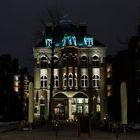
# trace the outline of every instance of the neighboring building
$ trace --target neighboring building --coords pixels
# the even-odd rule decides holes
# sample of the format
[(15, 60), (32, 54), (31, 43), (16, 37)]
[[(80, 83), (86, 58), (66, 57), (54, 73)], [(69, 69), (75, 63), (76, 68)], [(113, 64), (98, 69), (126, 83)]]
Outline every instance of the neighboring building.
[(20, 98), (21, 114), (22, 114), (21, 118), (24, 120), (28, 120), (28, 113), (29, 103), (28, 105), (29, 101), (29, 83), (32, 82), (33, 82), (33, 78), (32, 77), (29, 73), (27, 68), (25, 67), (24, 67), (20, 69), (19, 72), (18, 79), (19, 77), (19, 84), (18, 91)]
[[(78, 113), (86, 114), (90, 114), (100, 112), (100, 117), (101, 121), (106, 115), (106, 95), (105, 91), (106, 71), (105, 67), (106, 47), (93, 38), (95, 36), (88, 35), (86, 27), (85, 25), (74, 26), (71, 22), (67, 21), (63, 21), (58, 25), (54, 28), (50, 25), (47, 26), (44, 36), (41, 42), (33, 48), (34, 64), (34, 119), (47, 119), (49, 111), (50, 91), (51, 70), (52, 65), (51, 62), (53, 63), (53, 85), (52, 112), (54, 118), (57, 114), (60, 119), (74, 119)], [(52, 47), (54, 47), (54, 52), (52, 52)], [(51, 60), (53, 55), (53, 61)]]
[[(25, 97), (27, 97), (29, 93), (28, 90), (28, 85), (31, 78), (26, 69), (26, 72), (24, 68), (20, 68), (18, 61), (18, 59), (12, 58), (9, 54), (5, 54), (0, 56), (0, 70), (1, 68), (0, 75), (0, 121), (13, 121), (18, 120), (25, 119), (25, 113), (24, 109), (25, 103)], [(28, 114), (26, 110), (26, 116)]]
[(114, 60), (113, 56), (109, 55), (106, 57), (106, 89), (107, 103), (107, 110), (109, 119), (111, 119), (113, 116), (113, 109), (114, 111), (113, 104), (113, 77), (112, 73), (114, 72), (112, 72), (113, 70), (112, 66), (113, 62), (113, 58)]
[[(140, 29), (139, 31), (139, 35), (131, 37), (131, 38), (128, 44), (128, 49), (121, 51), (118, 52), (116, 56), (114, 56), (111, 63), (112, 63), (112, 80), (113, 96), (111, 97), (111, 101), (112, 107), (110, 108), (108, 105), (108, 109), (111, 109), (111, 117), (112, 115), (113, 119), (121, 121), (121, 115), (122, 117), (121, 108), (121, 90), (120, 92), (121, 83), (124, 82), (126, 83), (127, 93), (127, 98), (123, 100), (127, 101), (127, 117), (128, 123), (136, 121), (140, 121)], [(107, 66), (110, 61), (107, 60)], [(110, 101), (108, 101), (108, 104), (110, 104)], [(107, 85), (108, 83), (108, 78), (107, 80)]]
[[(112, 107), (113, 107), (112, 114), (114, 120), (121, 121), (121, 90), (120, 92), (121, 83), (124, 82), (127, 84), (127, 98), (129, 94), (130, 96), (130, 89), (129, 91), (128, 86), (129, 73), (128, 62), (129, 64), (128, 52), (128, 51), (126, 50), (118, 52), (116, 56), (115, 55), (112, 61), (112, 78), (113, 92)], [(128, 99), (128, 104), (129, 104), (129, 100)], [(127, 109), (127, 110), (129, 113), (130, 111), (128, 111), (128, 108)], [(123, 99), (126, 100), (127, 100), (127, 99)]]
[(129, 63), (130, 61), (129, 66), (129, 73), (130, 71), (129, 78), (129, 83), (128, 87), (132, 87), (130, 88), (131, 92), (131, 97), (129, 98), (134, 99), (131, 102), (133, 106), (130, 107), (132, 107), (131, 111), (133, 112), (131, 116), (132, 119), (136, 121), (140, 121), (140, 26), (138, 26), (138, 35), (136, 36), (131, 37), (130, 41), (129, 42), (128, 47)]

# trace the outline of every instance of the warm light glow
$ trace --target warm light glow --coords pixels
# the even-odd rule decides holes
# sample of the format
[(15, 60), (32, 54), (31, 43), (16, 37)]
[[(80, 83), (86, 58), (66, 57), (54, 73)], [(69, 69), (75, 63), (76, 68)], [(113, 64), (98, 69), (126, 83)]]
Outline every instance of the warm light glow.
[(98, 112), (102, 111), (100, 109), (100, 105), (98, 104), (97, 103), (96, 110)]
[(18, 87), (14, 87), (14, 91), (17, 92), (19, 91), (19, 88)]
[(15, 92), (19, 92), (19, 75), (14, 75), (14, 90)]
[(107, 85), (107, 90), (111, 90), (112, 88), (112, 86), (111, 85)]
[(107, 78), (110, 78), (111, 77), (111, 73), (109, 71), (107, 74)]
[(108, 97), (112, 95), (111, 91), (107, 91), (107, 95)]
[(16, 87), (19, 86), (19, 82), (17, 81), (13, 82), (16, 84), (14, 84)]
[(43, 76), (47, 76), (47, 69), (40, 69), (40, 75)]
[(111, 64), (107, 64), (107, 72), (113, 71), (112, 70), (112, 65)]
[(92, 71), (92, 75), (98, 75), (100, 78), (100, 68), (93, 68)]
[(98, 95), (97, 99), (97, 103), (100, 103), (100, 97)]

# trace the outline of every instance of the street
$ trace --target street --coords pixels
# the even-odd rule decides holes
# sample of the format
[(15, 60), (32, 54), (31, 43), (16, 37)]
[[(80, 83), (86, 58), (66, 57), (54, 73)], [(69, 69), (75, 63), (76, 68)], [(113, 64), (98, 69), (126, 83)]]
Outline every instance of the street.
[[(39, 126), (41, 127), (37, 127), (30, 131), (26, 130), (25, 131), (21, 131), (18, 129), (12, 129), (5, 131), (1, 132), (0, 135), (0, 140), (115, 140), (117, 139), (116, 134), (111, 132), (98, 130), (91, 130), (91, 132), (90, 136), (86, 133), (81, 133), (79, 137), (78, 134), (78, 129), (74, 126), (61, 126), (56, 132), (56, 129), (54, 128), (49, 128), (46, 126)], [(140, 131), (134, 131), (136, 132), (132, 132), (120, 133), (118, 137), (118, 140), (139, 140), (140, 138)], [(1, 126), (0, 128), (1, 130)]]

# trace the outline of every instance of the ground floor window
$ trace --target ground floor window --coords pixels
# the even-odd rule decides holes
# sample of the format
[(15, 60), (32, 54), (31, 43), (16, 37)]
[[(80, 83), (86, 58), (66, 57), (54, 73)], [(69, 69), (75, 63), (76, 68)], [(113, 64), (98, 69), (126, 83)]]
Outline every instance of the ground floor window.
[(88, 102), (88, 98), (73, 98), (72, 101), (72, 114), (81, 113), (86, 114), (84, 113), (89, 113), (89, 107)]

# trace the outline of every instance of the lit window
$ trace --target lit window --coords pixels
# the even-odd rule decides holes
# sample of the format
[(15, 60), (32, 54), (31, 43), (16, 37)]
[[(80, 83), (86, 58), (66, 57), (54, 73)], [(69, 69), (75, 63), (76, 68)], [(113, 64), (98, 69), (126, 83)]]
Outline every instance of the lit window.
[(107, 96), (111, 96), (112, 94), (112, 85), (107, 85)]
[(72, 105), (72, 113), (76, 113), (76, 105)]
[(88, 85), (88, 76), (87, 75), (83, 75), (81, 78), (81, 86), (83, 87), (87, 87)]
[(17, 92), (19, 91), (19, 88), (18, 87), (14, 87), (14, 91)]
[(47, 77), (46, 76), (42, 76), (41, 79), (41, 88), (46, 88), (47, 86)]
[(112, 71), (112, 67), (111, 64), (107, 64), (107, 72), (108, 72)]
[(73, 85), (73, 75), (71, 74), (69, 74), (68, 81), (69, 83), (69, 87), (72, 87)]
[(108, 97), (112, 95), (111, 91), (107, 91), (107, 95)]
[(92, 59), (92, 67), (99, 67), (99, 57), (95, 56), (93, 56)]
[(107, 72), (107, 78), (110, 78), (111, 77), (111, 73), (109, 72)]
[(46, 57), (42, 57), (40, 63), (41, 68), (47, 68), (47, 61)]
[(14, 75), (14, 80), (17, 81), (19, 80), (19, 75)]
[(99, 112), (100, 112), (100, 105), (98, 103), (96, 106), (96, 111)]
[(56, 89), (59, 85), (59, 81), (58, 76), (54, 76), (54, 86)]
[(94, 75), (93, 78), (93, 87), (99, 88), (98, 87), (100, 86), (99, 82), (100, 82), (99, 76), (98, 75)]
[(85, 103), (88, 103), (88, 98), (85, 98)]
[(81, 59), (81, 67), (87, 67), (88, 65), (88, 60), (86, 56), (82, 56)]
[(65, 34), (63, 40), (62, 39), (63, 45), (64, 46), (72, 45), (76, 46), (76, 37), (72, 34)]
[(19, 86), (19, 82), (17, 81), (15, 81), (15, 86), (18, 87)]
[(100, 97), (98, 95), (97, 99), (97, 103), (100, 103)]
[(84, 98), (77, 98), (77, 103), (84, 103)]
[(77, 75), (75, 73), (75, 84), (74, 82), (76, 88), (77, 86)]
[(65, 73), (63, 76), (63, 87), (67, 87), (67, 77)]
[(84, 42), (86, 46), (93, 46), (93, 38), (91, 37), (84, 37)]
[(50, 47), (52, 44), (52, 39), (46, 39), (45, 42), (46, 43), (46, 47)]
[(111, 90), (112, 88), (112, 86), (111, 85), (107, 85), (107, 90)]
[(84, 113), (89, 113), (88, 109), (89, 111), (88, 106), (88, 105), (85, 105), (84, 108)]

